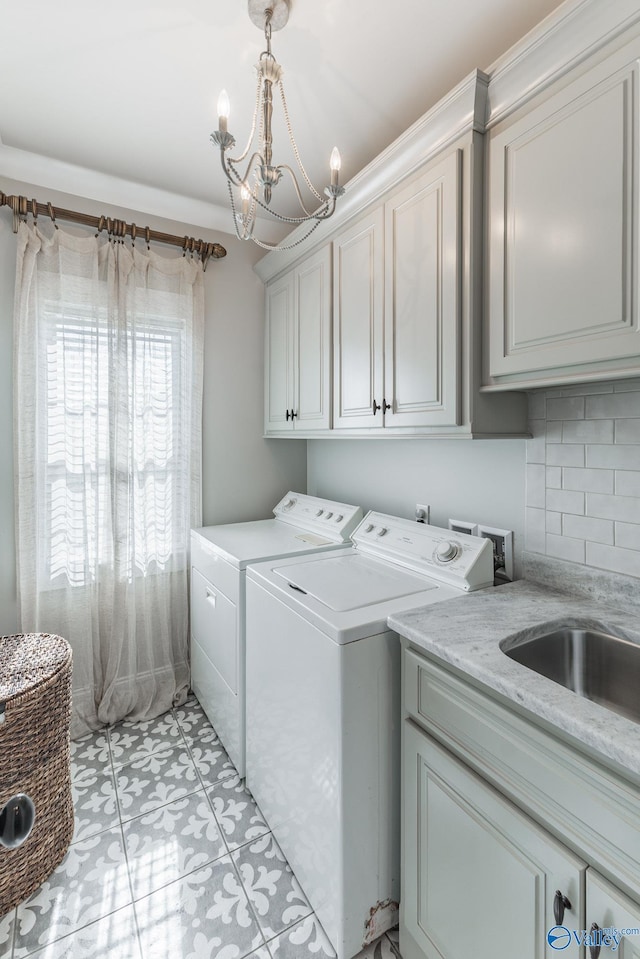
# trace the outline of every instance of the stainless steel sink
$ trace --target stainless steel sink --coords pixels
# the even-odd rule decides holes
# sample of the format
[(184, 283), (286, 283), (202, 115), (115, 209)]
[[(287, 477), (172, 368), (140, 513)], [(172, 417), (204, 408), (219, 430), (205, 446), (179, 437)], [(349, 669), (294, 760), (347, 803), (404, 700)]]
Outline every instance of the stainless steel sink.
[(572, 691), (635, 721), (640, 723), (640, 644), (628, 639), (612, 635), (594, 628), (582, 628), (574, 626), (557, 628), (538, 636), (511, 637), (501, 643), (501, 648), (507, 656)]

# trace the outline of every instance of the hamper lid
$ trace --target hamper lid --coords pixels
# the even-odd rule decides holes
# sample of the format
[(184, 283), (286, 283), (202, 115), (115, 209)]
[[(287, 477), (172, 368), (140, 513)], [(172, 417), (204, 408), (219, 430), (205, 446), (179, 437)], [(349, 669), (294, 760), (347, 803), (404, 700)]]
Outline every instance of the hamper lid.
[(22, 695), (50, 678), (70, 660), (71, 650), (66, 640), (56, 634), (38, 633), (28, 633), (4, 636), (0, 637), (0, 704)]

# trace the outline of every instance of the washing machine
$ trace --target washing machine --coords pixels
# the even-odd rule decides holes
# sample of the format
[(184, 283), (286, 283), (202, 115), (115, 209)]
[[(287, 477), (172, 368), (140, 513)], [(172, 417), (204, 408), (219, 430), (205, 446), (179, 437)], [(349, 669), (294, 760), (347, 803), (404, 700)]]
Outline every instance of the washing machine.
[(290, 491), (273, 509), (274, 519), (197, 528), (191, 531), (191, 686), (241, 776), (245, 774), (245, 579), (247, 566), (256, 561), (345, 549), (351, 546), (350, 535), (362, 519), (362, 510), (358, 507)]
[(494, 584), (493, 554), (491, 541), (371, 511), (352, 534), (353, 548), (338, 553), (297, 557), (257, 564), (248, 570), (246, 604), (247, 783), (340, 959), (349, 959), (397, 922), (400, 887), (400, 641), (385, 623), (390, 614), (447, 600)]

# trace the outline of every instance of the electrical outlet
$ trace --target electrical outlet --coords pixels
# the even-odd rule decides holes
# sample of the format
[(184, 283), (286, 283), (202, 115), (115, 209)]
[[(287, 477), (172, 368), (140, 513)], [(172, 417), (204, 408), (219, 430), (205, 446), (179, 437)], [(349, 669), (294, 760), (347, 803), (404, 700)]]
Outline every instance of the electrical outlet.
[(469, 535), (477, 535), (477, 531), (478, 529), (477, 524), (471, 522), (452, 519), (450, 518), (448, 522), (448, 528), (453, 531)]
[(496, 572), (501, 569), (504, 571), (501, 578), (505, 578), (509, 581), (513, 581), (514, 577), (513, 552), (513, 532), (482, 525), (479, 524), (477, 528), (477, 535), (481, 537), (490, 539), (493, 543), (494, 561), (494, 568)]
[(428, 505), (417, 503), (415, 509), (415, 520), (420, 523), (429, 524), (430, 522), (430, 506)]

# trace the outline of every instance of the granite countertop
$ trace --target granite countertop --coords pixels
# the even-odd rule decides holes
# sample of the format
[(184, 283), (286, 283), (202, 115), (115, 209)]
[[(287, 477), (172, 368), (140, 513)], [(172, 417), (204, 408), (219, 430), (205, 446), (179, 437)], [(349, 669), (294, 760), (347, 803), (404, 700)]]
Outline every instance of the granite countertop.
[(576, 740), (603, 760), (640, 776), (640, 725), (580, 696), (509, 658), (500, 650), (499, 641), (523, 632), (533, 636), (548, 631), (546, 627), (557, 624), (591, 626), (620, 634), (640, 643), (640, 607), (631, 603), (617, 601), (614, 592), (611, 604), (526, 580), (520, 580), (498, 588), (470, 593), (441, 603), (390, 616), (388, 625), (413, 644), (454, 667)]

